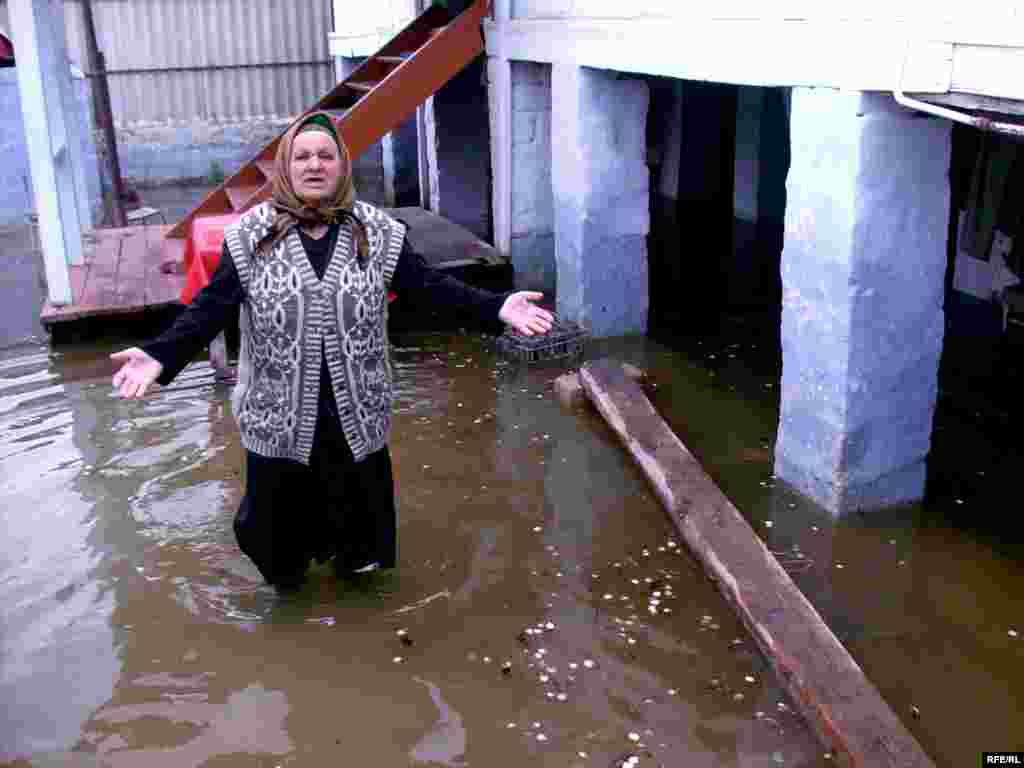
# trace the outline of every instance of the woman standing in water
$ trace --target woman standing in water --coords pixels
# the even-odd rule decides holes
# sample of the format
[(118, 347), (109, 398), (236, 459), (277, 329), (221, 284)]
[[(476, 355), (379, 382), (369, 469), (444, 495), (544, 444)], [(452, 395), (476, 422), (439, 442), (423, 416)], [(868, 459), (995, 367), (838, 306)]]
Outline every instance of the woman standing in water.
[(414, 301), (463, 306), (483, 323), (498, 319), (526, 335), (548, 333), (553, 315), (532, 303), (542, 294), (530, 292), (500, 294), (479, 290), (432, 269), (408, 245), (405, 225), (367, 203), (356, 201), (349, 152), (327, 113), (313, 113), (292, 127), (278, 145), (272, 199), (251, 209), (226, 231), (221, 260), (215, 274), (171, 328), (150, 343), (111, 355), (120, 366), (112, 381), (123, 398), (141, 398), (154, 381), (167, 385), (222, 329), (240, 306), (241, 351), (232, 408), (246, 453), (246, 490), (233, 524), (239, 546), (272, 585), (288, 588), (302, 584), (310, 559), (334, 557), (339, 574), (396, 567), (396, 520), (391, 461), (387, 445), (390, 430), (392, 386), (386, 326), (388, 289)]

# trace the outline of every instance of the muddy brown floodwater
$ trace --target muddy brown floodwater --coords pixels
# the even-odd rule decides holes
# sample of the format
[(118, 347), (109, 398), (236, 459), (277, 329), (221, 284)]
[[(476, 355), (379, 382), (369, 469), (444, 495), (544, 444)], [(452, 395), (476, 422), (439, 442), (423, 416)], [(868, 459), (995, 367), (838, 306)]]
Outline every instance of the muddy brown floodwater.
[[(224, 389), (201, 362), (140, 403), (120, 401), (96, 368), (111, 345), (9, 351), (0, 362), (0, 761), (13, 766), (386, 766), (821, 766), (830, 762), (789, 704), (740, 624), (689, 555), (644, 480), (597, 415), (562, 411), (550, 392), (558, 367), (523, 368), (498, 361), (487, 339), (474, 335), (420, 334), (401, 338), (394, 351), (397, 397), (392, 449), (399, 499), (399, 569), (356, 582), (337, 580), (326, 566), (314, 570), (307, 588), (282, 597), (266, 586), (235, 546), (230, 525), (241, 494), (243, 458)], [(836, 526), (771, 482), (771, 461), (777, 406), (771, 380), (742, 367), (743, 345), (718, 350), (734, 369), (639, 338), (591, 345), (588, 355), (610, 354), (648, 368), (659, 385), (655, 403), (801, 584), (938, 765), (976, 764), (980, 750), (1021, 749), (1024, 667), (1021, 562), (972, 534), (921, 522), (920, 513)]]

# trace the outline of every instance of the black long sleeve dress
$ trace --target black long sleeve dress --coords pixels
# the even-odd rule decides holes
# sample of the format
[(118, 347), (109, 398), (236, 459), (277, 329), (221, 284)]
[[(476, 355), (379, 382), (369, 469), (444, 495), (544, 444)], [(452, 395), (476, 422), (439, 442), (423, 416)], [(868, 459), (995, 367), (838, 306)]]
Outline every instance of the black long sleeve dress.
[[(296, 586), (302, 582), (311, 557), (323, 561), (335, 555), (338, 572), (347, 573), (376, 562), (383, 569), (396, 566), (396, 519), (391, 461), (387, 447), (356, 463), (342, 431), (325, 358), (319, 394), (317, 423), (309, 466), (289, 459), (268, 458), (246, 450), (245, 492), (233, 525), (240, 549), (251, 558), (267, 581), (278, 586)], [(164, 366), (158, 382), (167, 385), (232, 319), (245, 294), (226, 244), (219, 264), (208, 285), (200, 291), (170, 329), (141, 348)], [(479, 290), (429, 267), (406, 239), (392, 279), (391, 290), (418, 305), (430, 302), (459, 306), (482, 325), (496, 325), (499, 310), (509, 294)], [(333, 224), (325, 235), (315, 240), (300, 230), (300, 239), (317, 277), (323, 279), (341, 224)]]

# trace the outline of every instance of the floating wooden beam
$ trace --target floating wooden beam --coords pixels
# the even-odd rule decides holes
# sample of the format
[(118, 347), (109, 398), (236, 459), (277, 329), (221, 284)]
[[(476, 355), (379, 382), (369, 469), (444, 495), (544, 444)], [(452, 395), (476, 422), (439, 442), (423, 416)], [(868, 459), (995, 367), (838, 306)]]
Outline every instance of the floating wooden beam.
[(921, 768), (934, 764), (739, 512), (654, 409), (638, 384), (630, 379), (619, 362), (604, 360), (584, 364), (579, 374), (584, 391), (644, 471), (680, 533), (746, 626), (792, 699), (839, 766)]

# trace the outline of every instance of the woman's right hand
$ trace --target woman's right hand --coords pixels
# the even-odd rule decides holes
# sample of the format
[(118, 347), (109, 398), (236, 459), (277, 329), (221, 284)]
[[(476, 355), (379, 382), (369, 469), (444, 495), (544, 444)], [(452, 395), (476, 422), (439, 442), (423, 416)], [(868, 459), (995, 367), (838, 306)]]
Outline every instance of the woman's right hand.
[(114, 374), (112, 382), (114, 387), (119, 390), (120, 395), (125, 398), (140, 398), (144, 396), (148, 388), (153, 384), (163, 371), (163, 365), (138, 347), (133, 347), (111, 354), (110, 358), (113, 362), (122, 364), (119, 370)]

